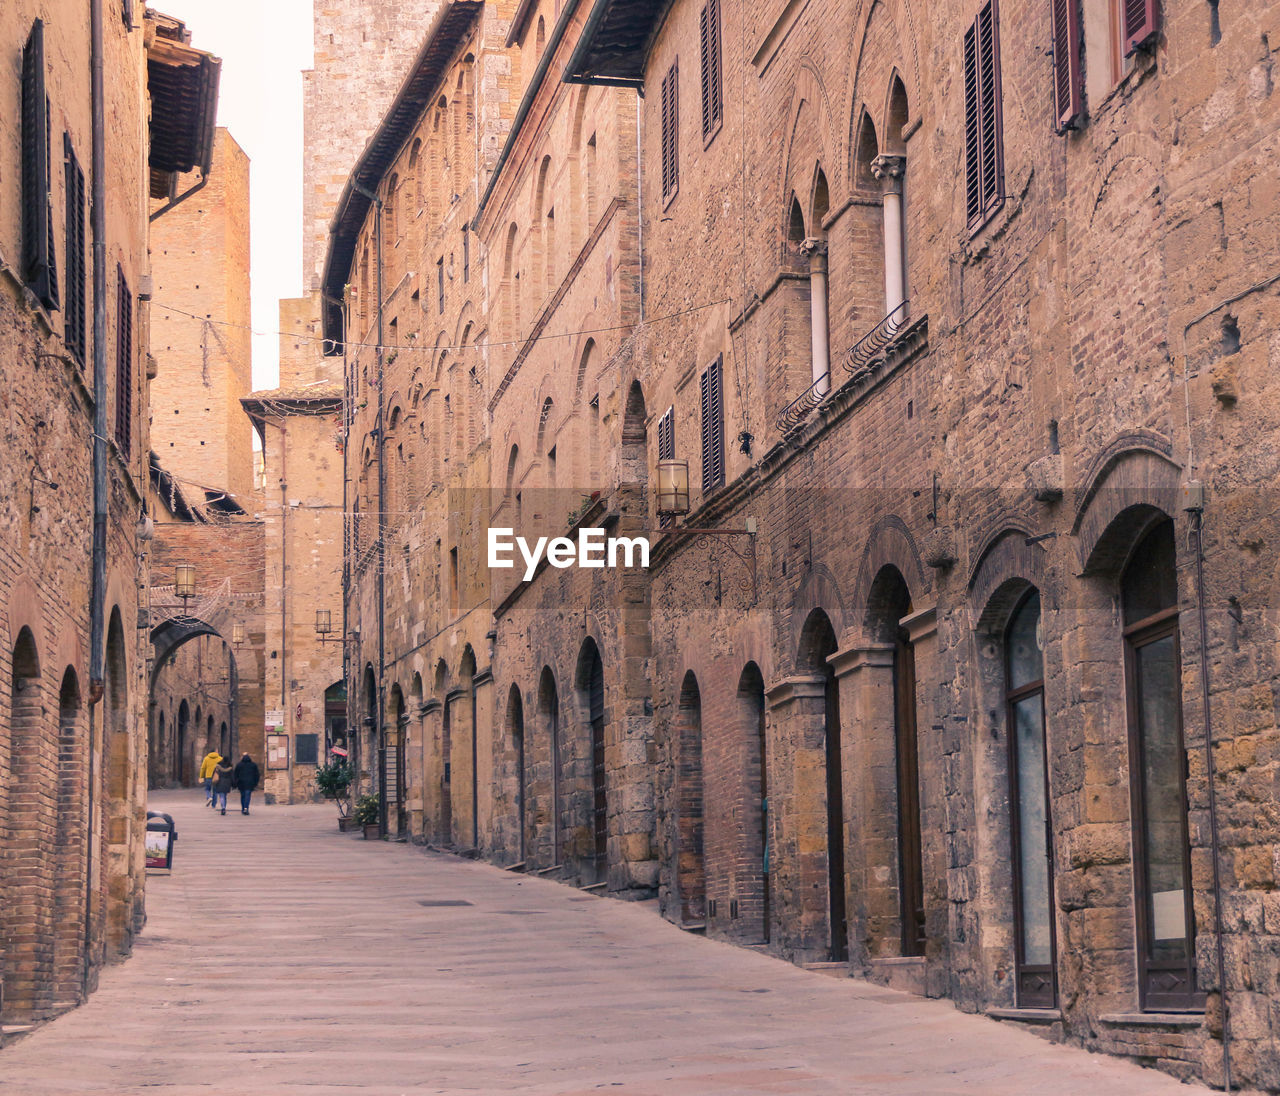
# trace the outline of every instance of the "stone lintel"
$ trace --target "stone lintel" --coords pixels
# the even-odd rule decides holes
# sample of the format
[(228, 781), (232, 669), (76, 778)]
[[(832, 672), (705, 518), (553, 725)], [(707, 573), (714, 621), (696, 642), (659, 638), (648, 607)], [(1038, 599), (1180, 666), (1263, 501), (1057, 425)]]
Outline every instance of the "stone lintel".
[(909, 640), (913, 645), (923, 639), (936, 635), (937, 629), (937, 613), (936, 604), (915, 612), (901, 619), (899, 623), (907, 631)]

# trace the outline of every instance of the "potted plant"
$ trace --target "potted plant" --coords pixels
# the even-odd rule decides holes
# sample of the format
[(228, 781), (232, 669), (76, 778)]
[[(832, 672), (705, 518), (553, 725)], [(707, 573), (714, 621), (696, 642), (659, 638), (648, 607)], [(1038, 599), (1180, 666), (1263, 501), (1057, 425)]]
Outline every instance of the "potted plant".
[(316, 783), (318, 791), (326, 798), (334, 799), (339, 807), (339, 830), (345, 832), (352, 826), (350, 788), (353, 777), (351, 767), (343, 760), (333, 760), (316, 768)]
[(380, 813), (380, 800), (376, 794), (369, 794), (361, 797), (356, 803), (353, 817), (356, 824), (362, 826), (365, 839), (379, 839), (381, 835), (379, 819)]

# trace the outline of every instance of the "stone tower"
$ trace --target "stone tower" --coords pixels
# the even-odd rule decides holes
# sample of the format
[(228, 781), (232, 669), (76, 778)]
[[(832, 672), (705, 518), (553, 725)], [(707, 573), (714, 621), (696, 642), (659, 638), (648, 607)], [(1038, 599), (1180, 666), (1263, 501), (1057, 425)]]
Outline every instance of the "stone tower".
[[(150, 387), (153, 412), (152, 447), (163, 468), (187, 483), (227, 491), (243, 501), (253, 490), (251, 426), (239, 402), (251, 390), (249, 159), (226, 128), (217, 129), (212, 168), (207, 185), (153, 223), (151, 248), (155, 303), (152, 313), (152, 350), (158, 372)], [(190, 188), (193, 177), (182, 177), (178, 193)]]
[(405, 77), (439, 5), (437, 0), (317, 0), (313, 7), (314, 68), (304, 73), (304, 215), (303, 274), (304, 292), (318, 289), (325, 259), (329, 223), (349, 173)]

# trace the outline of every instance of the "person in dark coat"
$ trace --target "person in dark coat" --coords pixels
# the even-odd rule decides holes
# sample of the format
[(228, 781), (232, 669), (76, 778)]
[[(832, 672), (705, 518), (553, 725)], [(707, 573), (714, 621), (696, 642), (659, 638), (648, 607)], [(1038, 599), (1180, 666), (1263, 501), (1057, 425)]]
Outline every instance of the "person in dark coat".
[(233, 767), (224, 761), (220, 761), (213, 770), (213, 806), (221, 809), (221, 814), (225, 815), (227, 795), (233, 785)]
[(251, 758), (249, 754), (245, 753), (235, 767), (234, 772), (235, 785), (240, 791), (242, 814), (249, 815), (250, 797), (260, 781), (260, 768)]

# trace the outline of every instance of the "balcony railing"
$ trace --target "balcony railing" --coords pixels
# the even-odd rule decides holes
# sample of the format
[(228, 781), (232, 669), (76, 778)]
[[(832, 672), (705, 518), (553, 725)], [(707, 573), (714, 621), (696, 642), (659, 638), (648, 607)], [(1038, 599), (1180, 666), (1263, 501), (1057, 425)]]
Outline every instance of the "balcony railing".
[[(868, 371), (871, 365), (893, 341), (905, 324), (907, 301), (904, 300), (881, 320), (838, 360), (848, 373), (858, 376)], [(824, 400), (832, 388), (830, 369), (780, 412), (776, 421), (777, 428), (783, 435), (795, 428)]]
[(848, 373), (858, 375), (865, 371), (870, 365), (894, 339), (904, 325), (908, 301), (904, 300), (890, 312), (840, 358), (840, 363)]
[(779, 431), (784, 434), (798, 426), (808, 414), (822, 402), (830, 390), (831, 375), (829, 371), (815, 381), (798, 397), (786, 406), (779, 414), (776, 424)]

